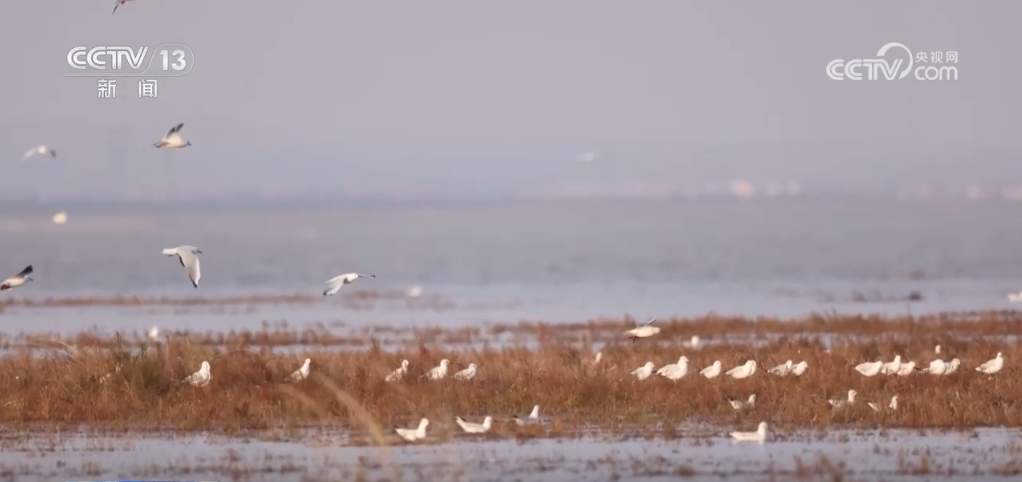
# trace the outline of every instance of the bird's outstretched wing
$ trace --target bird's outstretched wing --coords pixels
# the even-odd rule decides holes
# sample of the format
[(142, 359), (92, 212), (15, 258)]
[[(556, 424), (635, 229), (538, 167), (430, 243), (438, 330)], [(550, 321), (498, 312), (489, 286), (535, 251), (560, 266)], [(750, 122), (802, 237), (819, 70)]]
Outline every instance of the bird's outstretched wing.
[(33, 273), (33, 266), (29, 265), (16, 276), (22, 278), (27, 276)]
[(179, 124), (175, 126), (170, 129), (167, 135), (169, 138), (169, 136), (178, 132), (183, 128), (183, 123), (179, 123)]

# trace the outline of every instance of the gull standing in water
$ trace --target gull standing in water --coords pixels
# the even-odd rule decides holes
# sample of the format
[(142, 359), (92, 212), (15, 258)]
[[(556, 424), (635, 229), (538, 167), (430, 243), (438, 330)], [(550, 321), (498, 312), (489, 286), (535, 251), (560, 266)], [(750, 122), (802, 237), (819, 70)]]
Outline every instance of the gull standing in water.
[(654, 325), (656, 318), (652, 318), (645, 324), (623, 332), (630, 337), (634, 343), (640, 338), (650, 337), (660, 333), (661, 329), (660, 327)]
[(881, 374), (886, 375), (893, 375), (898, 373), (901, 367), (902, 363), (900, 355), (896, 355), (894, 359), (890, 362), (884, 363), (881, 370)]
[(183, 137), (180, 132), (183, 127), (183, 123), (180, 123), (169, 130), (167, 134), (162, 137), (158, 142), (154, 143), (154, 147), (162, 149), (181, 148), (187, 147), (191, 145), (190, 141), (186, 141)]
[(527, 416), (523, 417), (515, 417), (515, 423), (520, 426), (536, 423), (539, 421), (539, 405), (534, 405), (533, 409)]
[(745, 410), (754, 408), (756, 399), (756, 394), (751, 394), (747, 400), (729, 400), (729, 403), (734, 410), (737, 411)]
[(793, 361), (789, 359), (785, 363), (781, 364), (769, 369), (768, 372), (769, 374), (781, 377), (785, 377), (793, 371), (794, 366)]
[(199, 370), (182, 380), (182, 383), (187, 383), (197, 387), (205, 387), (211, 382), (211, 368), (208, 361), (203, 361)]
[(30, 149), (23, 155), (23, 159), (28, 159), (32, 157), (37, 155), (44, 156), (49, 156), (55, 158), (57, 155), (56, 151), (52, 149), (46, 145), (40, 145)]
[(308, 358), (306, 358), (300, 368), (291, 373), (288, 378), (289, 382), (295, 383), (300, 382), (308, 378), (310, 372), (310, 368), (311, 360)]
[(1003, 368), (1004, 362), (1003, 354), (999, 351), (995, 358), (987, 361), (974, 369), (977, 371), (986, 374), (996, 374)]
[(718, 359), (714, 363), (706, 367), (700, 371), (701, 375), (708, 379), (712, 379), (717, 377), (721, 374), (722, 368), (722, 364)]
[(460, 371), (456, 372), (452, 377), (456, 380), (463, 381), (467, 381), (472, 379), (476, 376), (477, 372), (477, 367), (476, 363), (470, 363), (468, 367)]
[(861, 363), (853, 368), (857, 371), (864, 376), (869, 377), (876, 376), (883, 369), (884, 363), (883, 361), (877, 361), (873, 362), (867, 362)]
[(426, 429), (429, 424), (429, 420), (426, 418), (422, 418), (415, 429), (399, 428), (395, 428), (396, 434), (406, 441), (413, 442), (426, 438)]
[(162, 254), (169, 256), (177, 256), (182, 266), (186, 269), (188, 277), (195, 288), (198, 288), (201, 275), (201, 270), (199, 257), (202, 253), (202, 250), (194, 246), (187, 245), (184, 245), (173, 248), (167, 248), (162, 250)]
[(33, 272), (33, 266), (29, 265), (19, 273), (3, 281), (0, 285), (0, 291), (13, 289), (21, 286), (28, 282), (34, 281), (30, 276)]
[(730, 436), (737, 441), (742, 442), (757, 442), (761, 443), (765, 441), (767, 437), (767, 432), (768, 426), (766, 421), (759, 423), (757, 430), (754, 432), (731, 432)]
[(396, 369), (385, 377), (385, 382), (394, 382), (402, 380), (405, 374), (407, 373), (409, 365), (409, 361), (407, 359), (403, 359), (399, 368)]
[(323, 292), (323, 296), (331, 296), (337, 293), (344, 285), (353, 283), (357, 279), (366, 277), (371, 278), (376, 278), (376, 274), (361, 274), (352, 272), (339, 275), (326, 281), (328, 288)]
[(756, 372), (757, 362), (754, 360), (747, 360), (744, 364), (733, 368), (724, 373), (734, 379), (742, 379), (750, 377)]
[(480, 434), (488, 432), (492, 426), (492, 416), (486, 416), (481, 424), (477, 423), (467, 422), (459, 416), (455, 418), (457, 423), (465, 433), (474, 434)]
[(679, 380), (687, 375), (689, 359), (684, 355), (679, 358), (678, 363), (665, 365), (659, 369), (656, 373), (670, 380), (675, 381)]
[(643, 365), (629, 373), (633, 375), (640, 381), (646, 380), (652, 374), (654, 369), (654, 365), (652, 361), (648, 361)]
[(794, 365), (791, 372), (794, 376), (799, 377), (803, 375), (806, 371), (808, 367), (808, 363), (804, 360)]
[(442, 359), (439, 365), (431, 369), (427, 374), (428, 379), (433, 380), (441, 380), (446, 377), (450, 361), (447, 359)]
[(847, 394), (847, 399), (831, 399), (827, 402), (834, 408), (843, 408), (854, 404), (857, 394), (856, 390), (850, 389)]

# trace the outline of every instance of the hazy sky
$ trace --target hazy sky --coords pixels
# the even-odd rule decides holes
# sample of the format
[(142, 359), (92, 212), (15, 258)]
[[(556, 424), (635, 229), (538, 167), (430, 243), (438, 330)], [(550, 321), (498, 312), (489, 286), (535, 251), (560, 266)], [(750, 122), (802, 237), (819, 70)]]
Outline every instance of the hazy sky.
[[(75, 198), (150, 199), (252, 195), (338, 195), (368, 197), (460, 197), (668, 191), (744, 177), (757, 181), (794, 179), (811, 188), (883, 191), (907, 184), (1022, 184), (1022, 146), (1018, 117), (1022, 112), (1020, 2), (855, 2), (511, 1), (264, 2), (232, 0), (135, 0), (111, 16), (112, 0), (11, 1), (0, 18), (0, 37), (6, 46), (0, 85), (0, 198)], [(195, 70), (186, 77), (161, 80), (158, 100), (137, 100), (132, 79), (124, 79), (118, 100), (97, 100), (95, 79), (64, 77), (66, 52), (75, 45), (155, 45), (170, 42), (186, 43), (196, 54)], [(958, 50), (960, 79), (954, 82), (828, 80), (824, 67), (832, 58), (872, 58), (881, 44), (900, 41), (914, 50)], [(178, 121), (194, 145), (183, 151), (159, 152), (150, 145)], [(25, 149), (44, 141), (58, 150), (60, 158), (20, 161)], [(592, 163), (576, 162), (579, 152), (600, 153)]]

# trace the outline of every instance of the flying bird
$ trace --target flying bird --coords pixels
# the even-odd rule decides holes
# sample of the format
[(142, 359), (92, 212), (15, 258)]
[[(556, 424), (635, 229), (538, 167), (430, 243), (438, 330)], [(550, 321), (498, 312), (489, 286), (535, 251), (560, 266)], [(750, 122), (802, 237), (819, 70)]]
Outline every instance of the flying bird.
[(181, 148), (187, 147), (191, 145), (191, 142), (184, 139), (180, 132), (183, 127), (183, 123), (180, 123), (169, 130), (167, 134), (162, 137), (158, 142), (154, 143), (154, 147), (162, 149)]
[(730, 436), (737, 441), (742, 442), (757, 442), (761, 443), (765, 441), (767, 437), (767, 430), (768, 426), (766, 421), (759, 423), (757, 430), (754, 432), (731, 432)]
[(415, 429), (395, 428), (395, 432), (403, 439), (409, 442), (414, 442), (426, 438), (426, 429), (429, 424), (429, 420), (426, 418), (422, 418)]
[(757, 364), (756, 360), (748, 360), (742, 365), (728, 370), (725, 374), (732, 377), (734, 379), (742, 379), (750, 377), (756, 372)]
[(132, 0), (115, 0), (114, 3), (114, 7), (112, 13), (113, 14), (117, 11), (118, 7)]
[(492, 426), (492, 416), (486, 416), (481, 424), (477, 423), (467, 422), (459, 416), (455, 418), (457, 423), (465, 433), (474, 434), (480, 434), (488, 432)]
[(27, 159), (37, 155), (44, 156), (48, 155), (54, 159), (57, 155), (56, 151), (52, 149), (46, 145), (40, 145), (30, 149), (23, 154), (23, 159)]
[(756, 394), (751, 394), (747, 400), (729, 400), (729, 403), (735, 411), (740, 411), (754, 408), (756, 399)]
[(446, 377), (450, 361), (447, 359), (442, 359), (439, 365), (431, 369), (427, 374), (428, 379), (433, 380), (440, 380)]
[(654, 365), (652, 361), (647, 361), (644, 365), (630, 372), (630, 374), (634, 375), (639, 381), (643, 381), (650, 377), (654, 369)]
[(700, 371), (701, 375), (708, 379), (712, 379), (717, 377), (721, 374), (722, 368), (722, 364), (718, 359), (711, 365), (706, 367)]
[(59, 211), (61, 212), (54, 213), (51, 218), (52, 222), (57, 225), (63, 225), (67, 223), (68, 219), (68, 213), (65, 211)]
[(293, 383), (300, 382), (308, 378), (310, 372), (310, 368), (311, 360), (308, 358), (306, 358), (300, 368), (297, 369), (289, 375), (288, 380)]
[(385, 382), (396, 382), (402, 380), (404, 376), (408, 371), (409, 362), (407, 359), (403, 359), (400, 367), (396, 369), (385, 377)]
[(661, 328), (654, 325), (656, 318), (652, 318), (645, 324), (623, 332), (630, 337), (634, 343), (640, 338), (651, 337), (661, 332)]
[(353, 283), (356, 279), (367, 277), (372, 278), (376, 278), (376, 274), (345, 273), (330, 279), (325, 282), (329, 287), (323, 292), (323, 296), (331, 296), (337, 293), (344, 285)]
[(995, 358), (987, 361), (974, 369), (977, 371), (986, 374), (996, 374), (1003, 368), (1004, 362), (1004, 358), (1002, 353), (998, 352)]
[(457, 372), (453, 375), (453, 379), (463, 381), (467, 381), (472, 379), (476, 376), (477, 372), (477, 367), (476, 363), (470, 363), (468, 367), (462, 370)]
[(19, 287), (34, 280), (30, 276), (33, 272), (33, 266), (29, 265), (19, 273), (3, 281), (0, 285), (0, 291), (8, 290)]
[(205, 387), (211, 382), (211, 368), (208, 361), (203, 361), (199, 370), (182, 380), (182, 383), (187, 383), (197, 387)]
[(177, 256), (182, 266), (186, 268), (187, 274), (194, 287), (198, 288), (201, 275), (200, 262), (199, 257), (202, 253), (201, 249), (188, 245), (183, 245), (173, 248), (169, 248), (163, 249), (162, 254), (169, 256)]

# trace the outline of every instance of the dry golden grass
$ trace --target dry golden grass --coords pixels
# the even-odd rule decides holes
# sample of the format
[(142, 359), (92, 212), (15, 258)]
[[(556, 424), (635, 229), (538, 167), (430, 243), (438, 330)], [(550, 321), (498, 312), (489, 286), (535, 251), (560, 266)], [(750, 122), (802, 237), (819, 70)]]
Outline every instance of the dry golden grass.
[[(423, 415), (435, 421), (430, 431), (443, 437), (455, 415), (497, 418), (495, 434), (525, 437), (573, 433), (588, 428), (676, 434), (679, 425), (703, 424), (750, 427), (762, 419), (785, 429), (828, 427), (933, 427), (1022, 426), (1022, 381), (1016, 360), (1022, 360), (1017, 337), (1022, 333), (1022, 317), (1012, 312), (913, 319), (818, 317), (802, 320), (751, 320), (712, 317), (665, 322), (662, 335), (633, 344), (620, 334), (629, 321), (610, 320), (574, 325), (527, 324), (470, 330), (429, 329), (425, 340), (396, 351), (382, 351), (372, 338), (350, 351), (305, 348), (284, 356), (255, 341), (268, 334), (200, 335), (176, 334), (161, 344), (84, 334), (65, 341), (75, 347), (71, 352), (18, 349), (0, 358), (0, 424), (58, 427), (81, 423), (135, 429), (231, 430), (326, 425), (349, 427), (374, 434), (395, 425), (410, 426)], [(899, 355), (925, 366), (932, 358), (935, 343), (944, 345), (944, 358), (960, 357), (963, 366), (956, 375), (864, 378), (851, 369), (856, 363)], [(675, 361), (683, 353), (691, 360), (689, 376), (675, 383), (656, 377), (639, 383), (627, 373), (650, 359), (658, 366)], [(696, 372), (719, 358), (727, 369), (751, 358), (759, 361), (760, 371), (748, 380), (705, 380)], [(479, 377), (469, 382), (422, 380), (422, 374), (444, 357), (452, 360), (452, 371), (475, 361), (480, 366)], [(790, 359), (809, 362), (809, 372), (800, 378), (767, 376), (766, 368)], [(552, 423), (519, 429), (505, 417), (526, 412), (537, 403)], [(213, 381), (207, 388), (196, 388), (178, 383), (204, 360), (212, 362)], [(1006, 369), (994, 376), (980, 375), (971, 369), (1000, 351), (1007, 357)], [(295, 385), (281, 383), (306, 355), (312, 359), (312, 378)], [(850, 387), (858, 390), (861, 402), (848, 410), (832, 410), (825, 400), (842, 396)], [(404, 382), (386, 383), (383, 379), (404, 357), (413, 367)], [(897, 412), (874, 413), (865, 406), (866, 401), (886, 402), (897, 393), (901, 406)], [(725, 400), (758, 394), (755, 409), (735, 414)], [(498, 346), (492, 338), (509, 331), (532, 340), (527, 346)], [(482, 348), (455, 350), (438, 341), (467, 338)], [(682, 347), (692, 333), (713, 342), (699, 351)], [(591, 362), (595, 345), (604, 351), (603, 361), (594, 367)]]

